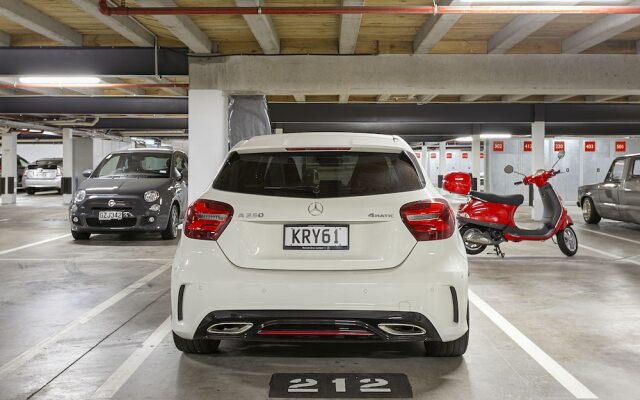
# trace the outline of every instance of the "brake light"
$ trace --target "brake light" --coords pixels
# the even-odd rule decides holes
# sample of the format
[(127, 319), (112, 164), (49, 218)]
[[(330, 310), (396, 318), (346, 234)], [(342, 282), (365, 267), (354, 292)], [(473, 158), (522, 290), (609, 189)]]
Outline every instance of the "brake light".
[(285, 149), (288, 151), (347, 151), (352, 149), (349, 147), (289, 147)]
[(455, 230), (455, 219), (454, 214), (448, 204), (444, 199), (433, 199), (414, 202), (406, 204), (399, 210), (403, 221), (416, 240), (421, 241), (440, 240), (448, 238), (452, 236)]
[(217, 240), (231, 220), (233, 215), (233, 208), (228, 204), (211, 200), (199, 199), (190, 205), (187, 211), (184, 226), (184, 232), (186, 237), (194, 239), (205, 240)]

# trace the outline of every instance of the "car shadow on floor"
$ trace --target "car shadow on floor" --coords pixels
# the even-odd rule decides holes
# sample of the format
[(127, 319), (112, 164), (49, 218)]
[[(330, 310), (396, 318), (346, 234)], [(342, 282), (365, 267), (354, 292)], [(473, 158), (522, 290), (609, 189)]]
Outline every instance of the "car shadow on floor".
[(152, 233), (123, 233), (121, 234), (92, 234), (89, 240), (77, 240), (73, 242), (77, 245), (88, 246), (116, 246), (120, 247), (127, 246), (143, 246), (147, 247), (158, 246), (173, 246), (177, 244), (180, 236), (179, 234), (177, 239), (169, 240), (163, 240), (160, 236), (160, 234)]
[(246, 342), (238, 343), (222, 344), (219, 353), (210, 355), (183, 354), (180, 359), (177, 374), (177, 387), (187, 387), (194, 384), (192, 376), (200, 376), (197, 384), (206, 387), (219, 378), (232, 386), (235, 380), (242, 381), (242, 385), (251, 384), (263, 385), (272, 373), (302, 373), (334, 372), (403, 373), (408, 376), (414, 388), (414, 397), (420, 398), (445, 384), (455, 375), (455, 381), (468, 381), (469, 372), (464, 357), (426, 357), (422, 343), (341, 344), (320, 344), (316, 343), (300, 344), (266, 344)]

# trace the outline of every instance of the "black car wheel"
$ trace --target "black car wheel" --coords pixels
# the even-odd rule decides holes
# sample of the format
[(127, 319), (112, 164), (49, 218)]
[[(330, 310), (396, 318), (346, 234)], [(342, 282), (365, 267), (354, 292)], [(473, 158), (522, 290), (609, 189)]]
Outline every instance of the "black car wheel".
[(593, 202), (591, 198), (588, 197), (583, 200), (582, 204), (583, 218), (587, 224), (596, 224), (601, 221), (601, 217), (595, 208)]
[(178, 235), (178, 225), (179, 223), (178, 210), (176, 205), (172, 205), (169, 216), (169, 220), (166, 229), (162, 233), (162, 238), (166, 240), (170, 240), (175, 239)]
[(36, 190), (32, 188), (27, 188), (26, 191), (27, 194), (30, 195), (34, 195), (36, 192)]
[(71, 233), (74, 240), (89, 240), (91, 234), (86, 232), (82, 232), (72, 231)]

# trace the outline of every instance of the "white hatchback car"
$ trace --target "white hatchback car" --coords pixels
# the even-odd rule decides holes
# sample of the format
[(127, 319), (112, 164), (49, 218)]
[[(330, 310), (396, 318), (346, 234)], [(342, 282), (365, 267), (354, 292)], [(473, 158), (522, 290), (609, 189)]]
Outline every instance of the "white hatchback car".
[(463, 244), (457, 232), (454, 213), (425, 176), (410, 146), (399, 137), (368, 134), (334, 133), (306, 133), (254, 137), (232, 148), (210, 189), (188, 207), (182, 238), (172, 268), (172, 326), (175, 344), (179, 350), (191, 353), (213, 353), (222, 339), (259, 341), (424, 342), (427, 354), (435, 356), (460, 356), (466, 351), (468, 340), (468, 264)]

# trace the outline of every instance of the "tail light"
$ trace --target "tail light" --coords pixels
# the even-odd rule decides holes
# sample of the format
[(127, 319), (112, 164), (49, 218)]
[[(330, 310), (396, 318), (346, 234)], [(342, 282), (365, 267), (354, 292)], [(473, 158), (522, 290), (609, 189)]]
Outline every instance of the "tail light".
[(455, 218), (452, 210), (444, 199), (433, 199), (414, 202), (406, 204), (399, 210), (403, 221), (416, 240), (421, 241), (440, 240), (448, 238), (452, 236), (455, 230)]
[(184, 224), (184, 232), (186, 237), (194, 239), (207, 240), (217, 240), (231, 220), (233, 216), (233, 208), (228, 204), (211, 200), (199, 199), (190, 205), (187, 212)]

